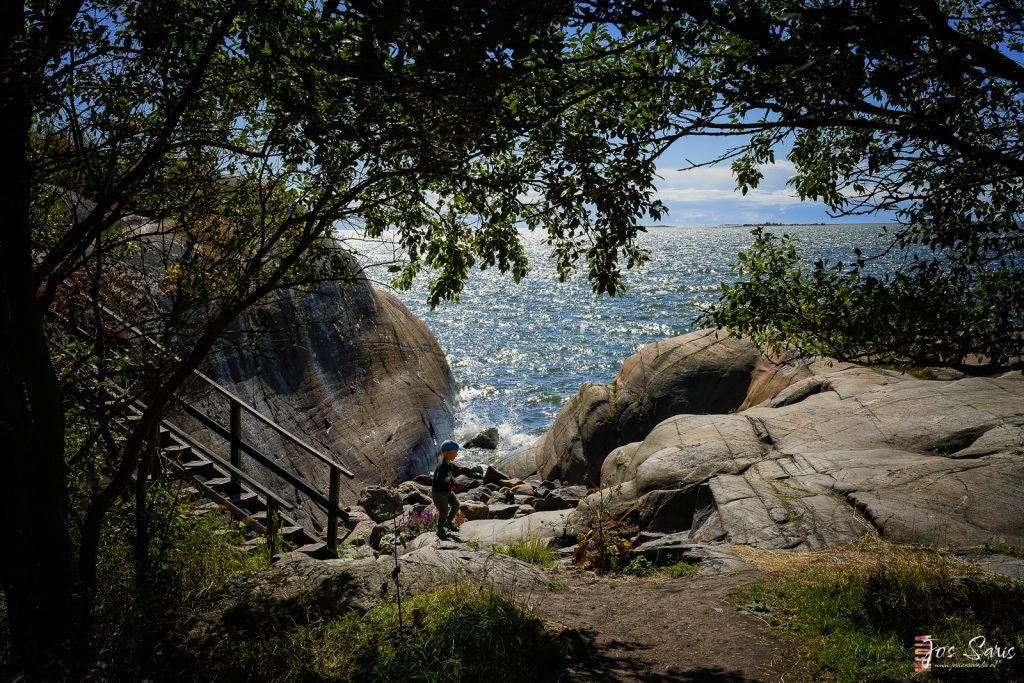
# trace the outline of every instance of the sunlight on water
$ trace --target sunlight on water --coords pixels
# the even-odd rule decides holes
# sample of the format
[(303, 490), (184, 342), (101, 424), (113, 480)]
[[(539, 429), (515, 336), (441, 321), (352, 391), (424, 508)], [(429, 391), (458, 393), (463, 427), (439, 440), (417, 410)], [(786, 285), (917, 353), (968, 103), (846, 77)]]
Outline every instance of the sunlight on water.
[[(610, 382), (625, 359), (647, 343), (689, 332), (700, 309), (718, 297), (719, 283), (730, 278), (729, 263), (752, 242), (750, 226), (723, 226), (715, 227), (651, 227), (641, 240), (651, 252), (651, 262), (626, 274), (627, 293), (619, 299), (595, 295), (581, 273), (559, 284), (541, 234), (523, 234), (532, 272), (518, 285), (494, 270), (473, 273), (459, 304), (444, 304), (431, 312), (425, 305), (426, 280), (421, 278), (412, 291), (396, 293), (430, 327), (446, 354), (458, 385), (456, 438), (464, 439), (487, 427), (498, 426), (503, 455), (531, 442), (548, 427), (563, 404), (587, 380)], [(798, 237), (809, 259), (852, 260), (855, 245), (867, 252), (881, 244), (879, 224), (776, 226), (770, 230)], [(390, 245), (363, 244), (352, 245), (367, 255), (367, 264), (384, 263), (393, 254)], [(379, 284), (388, 280), (382, 267), (369, 267), (370, 276)]]

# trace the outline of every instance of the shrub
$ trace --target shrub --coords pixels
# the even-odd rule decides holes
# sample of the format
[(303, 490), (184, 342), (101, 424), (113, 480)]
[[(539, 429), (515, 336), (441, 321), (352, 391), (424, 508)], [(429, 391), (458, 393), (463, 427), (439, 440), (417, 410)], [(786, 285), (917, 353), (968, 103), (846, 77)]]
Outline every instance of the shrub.
[(593, 569), (599, 572), (610, 572), (620, 570), (624, 565), (632, 546), (628, 538), (636, 532), (636, 527), (618, 522), (599, 511), (588, 519), (588, 529), (579, 536), (579, 541), (573, 552), (573, 561), (578, 567)]
[(646, 557), (638, 555), (621, 569), (622, 574), (641, 577), (651, 576), (657, 573), (657, 568), (648, 561)]
[(691, 563), (684, 560), (680, 560), (668, 566), (664, 570), (673, 578), (687, 578), (696, 574), (699, 569), (699, 564), (695, 563)]
[(144, 677), (162, 655), (160, 646), (167, 634), (180, 628), (209, 593), (223, 586), (233, 577), (269, 566), (270, 555), (265, 545), (247, 551), (240, 546), (243, 536), (239, 528), (214, 512), (196, 517), (191, 506), (178, 502), (173, 495), (173, 485), (159, 484), (149, 493), (155, 503), (150, 509), (153, 534), (150, 538), (144, 571), (140, 571), (140, 561), (135, 546), (134, 506), (127, 505), (112, 512), (102, 537), (97, 569), (97, 586), (94, 607), (94, 644), (96, 665), (116, 672), (123, 678)]
[(298, 625), (288, 631), (243, 642), (231, 642), (205, 673), (219, 680), (246, 680), (257, 672), (260, 680), (289, 681), (327, 680), (342, 681), (426, 681), (441, 683), (464, 681), (556, 681), (563, 668), (563, 654), (556, 635), (543, 627), (543, 623), (506, 597), (462, 585), (415, 597), (402, 604), (404, 630), (399, 628), (398, 609), (394, 603), (372, 610), (361, 618), (354, 613), (334, 619)]

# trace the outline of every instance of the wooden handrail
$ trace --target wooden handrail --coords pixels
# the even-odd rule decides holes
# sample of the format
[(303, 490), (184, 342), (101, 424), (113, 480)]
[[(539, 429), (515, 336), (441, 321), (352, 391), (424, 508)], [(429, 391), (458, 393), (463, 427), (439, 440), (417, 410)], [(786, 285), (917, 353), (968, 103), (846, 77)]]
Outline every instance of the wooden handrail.
[(276, 463), (249, 443), (245, 442), (236, 430), (238, 422), (232, 421), (232, 429), (224, 427), (211, 417), (182, 399), (177, 399), (186, 413), (215, 434), (228, 441), (233, 452), (245, 453), (262, 466), (308, 496), (310, 500), (327, 512), (327, 546), (334, 551), (337, 546), (337, 533), (339, 519), (347, 516), (340, 506), (340, 490), (339, 481), (341, 468), (328, 461), (330, 468), (330, 488), (328, 498), (297, 476)]
[(194, 373), (212, 388), (227, 398), (233, 406), (238, 406), (269, 427), (273, 429), (290, 441), (304, 450), (315, 458), (349, 478), (356, 478), (353, 473), (299, 438), (261, 413), (254, 407), (197, 369)]
[(238, 469), (222, 459), (201, 444), (180, 428), (170, 422), (162, 421), (162, 426), (168, 429), (177, 439), (197, 452), (203, 457), (213, 461), (231, 475), (240, 479), (246, 486), (276, 505), (280, 509), (287, 511), (293, 510), (294, 506), (252, 478), (245, 472)]
[[(194, 370), (193, 374), (201, 379), (211, 388), (228, 398), (232, 405), (237, 405), (275, 431), (304, 450), (315, 458), (349, 478), (354, 479), (356, 475), (332, 459), (259, 412), (257, 408), (247, 403), (210, 377), (198, 370)], [(163, 345), (134, 325), (125, 320), (119, 315), (102, 304), (98, 304), (100, 309), (138, 336), (163, 351)]]
[[(300, 490), (327, 512), (327, 546), (333, 550), (337, 547), (338, 519), (345, 514), (340, 508), (340, 475), (344, 475), (350, 479), (356, 478), (352, 472), (261, 413), (255, 408), (199, 370), (194, 370), (193, 374), (214, 390), (229, 399), (230, 415), (230, 428), (226, 429), (211, 418), (190, 405), (179, 396), (174, 397), (187, 407), (187, 411), (213, 431), (229, 442), (231, 452), (232, 478), (236, 477), (240, 470), (240, 453), (245, 452), (270, 471), (280, 476)], [(329, 467), (329, 492), (327, 497), (291, 473), (285, 470), (241, 439), (240, 413), (242, 409), (318, 460)], [(163, 345), (136, 326), (105, 306), (96, 302), (103, 313), (114, 319), (137, 336), (163, 351)], [(278, 508), (278, 500), (273, 500), (274, 506)], [(196, 416), (193, 411), (200, 413), (203, 417)]]

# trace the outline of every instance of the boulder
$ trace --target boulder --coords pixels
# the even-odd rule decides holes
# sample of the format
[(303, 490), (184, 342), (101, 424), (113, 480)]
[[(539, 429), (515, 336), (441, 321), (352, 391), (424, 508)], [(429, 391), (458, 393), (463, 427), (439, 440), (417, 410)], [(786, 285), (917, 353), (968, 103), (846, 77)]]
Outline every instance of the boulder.
[(517, 504), (496, 503), (488, 506), (489, 508), (488, 519), (510, 519), (516, 515), (520, 508), (521, 507)]
[(567, 487), (548, 492), (546, 496), (539, 498), (535, 501), (534, 506), (538, 511), (575, 509), (581, 499), (587, 495), (586, 487)]
[(872, 531), (891, 541), (960, 546), (990, 542), (1024, 545), (1024, 383), (1019, 374), (997, 378), (966, 378), (954, 381), (929, 381), (843, 364), (814, 364), (815, 383), (804, 383), (738, 413), (721, 415), (679, 415), (662, 421), (641, 441), (621, 448), (605, 461), (601, 479), (606, 488), (584, 499), (570, 520), (577, 525), (601, 511), (653, 530), (687, 532), (689, 542), (719, 540), (765, 548), (813, 549), (847, 544)]
[(481, 480), (464, 475), (460, 475), (455, 478), (455, 483), (458, 491), (470, 491), (481, 486)]
[(463, 444), (465, 448), (476, 448), (490, 450), (497, 450), (500, 438), (497, 427), (492, 426), (477, 434)]
[(490, 495), (486, 502), (490, 505), (491, 504), (501, 503), (512, 504), (514, 501), (514, 494), (511, 489), (503, 488)]
[(508, 479), (510, 476), (490, 465), (487, 465), (483, 475), (483, 483), (486, 485), (497, 485), (500, 481)]
[(750, 565), (720, 545), (694, 544), (684, 532), (662, 536), (636, 545), (630, 552), (631, 556), (642, 556), (654, 565), (662, 565), (682, 561), (699, 564), (698, 574), (709, 575), (728, 573), (752, 569)]
[(453, 472), (458, 476), (464, 476), (476, 479), (482, 479), (485, 469), (484, 465), (477, 463), (473, 463), (453, 461), (452, 466)]
[[(294, 289), (274, 295), (251, 309), (229, 329), (202, 371), (263, 414), (355, 474), (354, 479), (340, 477), (340, 497), (343, 504), (355, 503), (362, 488), (383, 481), (400, 481), (431, 471), (436, 460), (435, 435), (450, 434), (454, 426), (455, 381), (443, 353), (429, 329), (392, 294), (374, 289), (366, 279), (349, 284), (326, 283), (305, 291)], [(243, 415), (245, 439), (326, 496), (330, 485), (330, 469), (300, 446), (258, 421)], [(309, 528), (324, 528), (327, 514), (308, 498), (260, 468), (246, 466), (245, 470), (297, 506), (293, 517)], [(170, 418), (216, 453), (225, 448), (219, 437), (211, 437), (189, 417), (177, 416)], [(200, 408), (226, 425), (230, 407), (221, 395), (213, 393), (193, 401)]]
[(414, 481), (406, 481), (397, 487), (397, 491), (403, 503), (407, 505), (412, 504), (430, 505), (432, 502), (430, 496), (430, 488)]
[(536, 444), (521, 448), (500, 459), (495, 465), (503, 472), (507, 472), (509, 476), (524, 479), (537, 473), (537, 465), (535, 456), (536, 452)]
[(371, 520), (360, 520), (350, 532), (341, 539), (341, 544), (359, 546), (364, 545), (375, 547), (382, 535), (381, 525)]
[(667, 418), (681, 414), (706, 413), (721, 414), (743, 409), (767, 400), (792, 383), (812, 374), (803, 362), (779, 363), (766, 358), (747, 340), (726, 336), (713, 330), (704, 330), (645, 346), (626, 361), (610, 385), (587, 381), (561, 410), (547, 433), (532, 448), (533, 458), (541, 478), (560, 478), (569, 482), (596, 485), (601, 481), (601, 468), (607, 456), (621, 446), (643, 440), (654, 427)]
[(515, 495), (533, 496), (535, 492), (534, 487), (531, 485), (526, 483), (522, 483), (511, 487), (511, 492)]

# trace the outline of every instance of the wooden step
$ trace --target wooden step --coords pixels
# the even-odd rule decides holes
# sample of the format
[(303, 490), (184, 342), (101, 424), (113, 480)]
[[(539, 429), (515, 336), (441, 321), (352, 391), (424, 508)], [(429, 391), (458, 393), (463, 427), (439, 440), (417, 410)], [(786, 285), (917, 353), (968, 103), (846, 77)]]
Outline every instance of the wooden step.
[(219, 473), (217, 468), (214, 462), (203, 458), (179, 463), (180, 466), (192, 476), (204, 478), (213, 477)]
[(192, 514), (195, 516), (202, 516), (214, 512), (225, 512), (225, 508), (217, 503), (211, 501), (207, 501), (196, 505), (192, 508)]
[(299, 526), (285, 526), (280, 529), (279, 534), (282, 539), (294, 545), (303, 545), (317, 541), (303, 527)]
[(320, 542), (316, 542), (297, 547), (296, 551), (307, 555), (314, 559), (324, 560), (331, 559), (335, 559), (339, 556), (328, 547), (326, 543)]
[(205, 486), (214, 491), (221, 493), (237, 493), (241, 491), (241, 485), (239, 480), (228, 477), (216, 477), (203, 482)]
[(190, 501), (196, 500), (202, 497), (203, 493), (193, 486), (183, 486), (178, 490), (177, 494), (180, 498), (184, 498)]
[(175, 443), (163, 446), (162, 450), (165, 457), (179, 463), (186, 463), (197, 459), (191, 446)]
[(240, 507), (255, 514), (266, 510), (267, 506), (265, 500), (256, 494), (248, 490), (244, 490), (238, 494), (236, 504)]

